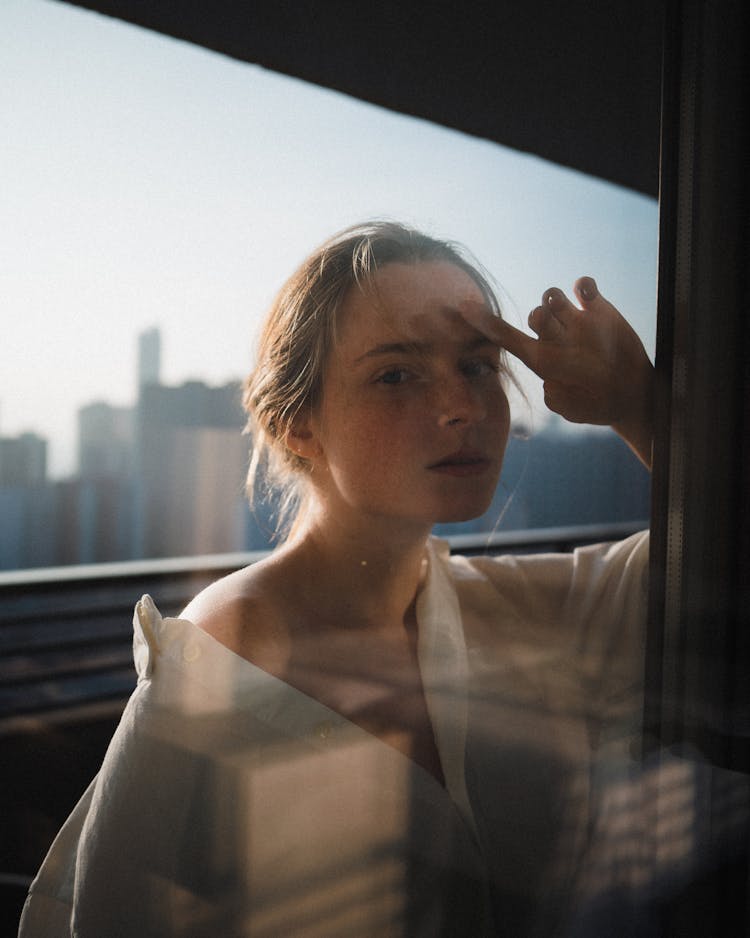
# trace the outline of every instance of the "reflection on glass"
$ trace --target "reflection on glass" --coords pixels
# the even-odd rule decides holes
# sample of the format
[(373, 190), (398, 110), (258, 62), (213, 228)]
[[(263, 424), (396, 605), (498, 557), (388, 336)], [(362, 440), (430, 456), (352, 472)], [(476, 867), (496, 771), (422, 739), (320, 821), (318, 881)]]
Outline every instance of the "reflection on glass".
[[(640, 760), (647, 537), (638, 535), (619, 545), (585, 548), (572, 555), (460, 559), (432, 540), (414, 611), (418, 680), (401, 683), (396, 669), (354, 705), (340, 689), (361, 682), (363, 636), (326, 637), (302, 668), (282, 675), (258, 666), (185, 618), (163, 618), (147, 597), (137, 607), (135, 653), (139, 682), (99, 774), (60, 833), (27, 906), (23, 935), (66, 933), (74, 906), (76, 935), (193, 935), (533, 935), (656, 934), (661, 910), (696, 878), (721, 866), (748, 830), (745, 780), (707, 767), (692, 753)], [(593, 271), (648, 338), (652, 333), (655, 206), (647, 200), (466, 138), (355, 104), (129, 29), (95, 22), (81, 12), (28, 3), (1, 14), (30, 35), (64, 22), (71, 38), (125, 56), (149, 92), (133, 108), (156, 130), (131, 141), (144, 170), (134, 216), (116, 193), (124, 174), (113, 146), (99, 174), (80, 176), (120, 221), (102, 242), (83, 206), (89, 275), (87, 303), (63, 261), (54, 284), (60, 319), (89, 309), (72, 345), (55, 344), (61, 392), (17, 417), (0, 441), (0, 561), (5, 568), (213, 552), (269, 545), (273, 506), (246, 509), (242, 488), (248, 458), (236, 376), (245, 369), (246, 336), (280, 276), (318, 236), (368, 214), (406, 215), (467, 240), (507, 288), (507, 316), (538, 303), (539, 288)], [(620, 441), (603, 431), (571, 432), (538, 412), (538, 392), (529, 385), (530, 406), (517, 418), (498, 491), (484, 514), (438, 533), (514, 528), (642, 519), (648, 515), (648, 478)], [(78, 74), (87, 119), (95, 126), (118, 104), (133, 109), (129, 89), (108, 88), (105, 55), (96, 96)], [(425, 703), (439, 764), (410, 757), (408, 715), (416, 695)], [(196, 115), (167, 120), (174, 92), (194, 81)], [(76, 460), (71, 431), (59, 432), (48, 411), (78, 413)], [(122, 140), (89, 130), (77, 158)], [(309, 177), (304, 154), (312, 149), (331, 178)], [(292, 138), (274, 123), (287, 106)], [(405, 723), (382, 726), (382, 713), (398, 713)], [(41, 289), (32, 298), (43, 313), (51, 301)], [(76, 173), (61, 198), (78, 196)], [(710, 815), (701, 810), (708, 788), (714, 796)], [(300, 197), (285, 205), (289, 178)]]
[[(140, 601), (135, 621), (139, 691), (131, 702), (100, 773), (59, 836), (26, 914), (24, 935), (65, 934), (67, 909), (73, 901), (73, 861), (77, 862), (77, 934), (179, 935), (346, 936), (465, 934), (660, 935), (667, 911), (684, 890), (732, 861), (748, 837), (748, 779), (707, 765), (695, 753), (638, 759), (640, 714), (637, 641), (642, 609), (638, 586), (647, 543), (640, 537), (608, 554), (588, 547), (575, 561), (579, 568), (606, 560), (610, 573), (629, 565), (633, 600), (629, 608), (595, 618), (558, 616), (543, 588), (566, 565), (562, 557), (533, 558), (525, 587), (537, 595), (537, 618), (520, 623), (512, 614), (519, 590), (494, 601), (506, 614), (491, 636), (477, 619), (466, 618), (465, 647), (445, 617), (445, 567), (436, 554), (417, 613), (424, 640), (421, 662), (435, 730), (446, 755), (452, 738), (462, 738), (466, 789), (447, 791), (432, 775), (361, 727), (227, 650), (186, 620), (162, 618), (148, 597)], [(486, 603), (487, 576), (504, 593), (526, 567), (486, 560), (461, 568), (461, 604)], [(533, 647), (521, 627), (536, 633)], [(78, 858), (70, 851), (81, 837)]]
[[(653, 352), (657, 205), (650, 199), (465, 135), (391, 113), (51, 0), (9, 0), (0, 11), (0, 31), (13, 147), (3, 148), (4, 298), (14, 326), (0, 345), (0, 570), (267, 547), (272, 528), (263, 505), (251, 514), (240, 494), (248, 453), (228, 430), (242, 428), (233, 390), (248, 368), (253, 333), (277, 286), (311, 246), (332, 232), (367, 217), (396, 217), (467, 243), (503, 287), (505, 313), (518, 324), (551, 282), (568, 290), (576, 276), (590, 272), (631, 320)], [(459, 530), (502, 530), (648, 518), (648, 478), (610, 434), (566, 430), (548, 419), (537, 385), (524, 382), (530, 405), (519, 405), (504, 478), (488, 515)], [(221, 441), (223, 455), (202, 483), (190, 469)], [(213, 507), (228, 521), (218, 533), (204, 523)], [(195, 516), (179, 518), (177, 506), (195, 505)]]

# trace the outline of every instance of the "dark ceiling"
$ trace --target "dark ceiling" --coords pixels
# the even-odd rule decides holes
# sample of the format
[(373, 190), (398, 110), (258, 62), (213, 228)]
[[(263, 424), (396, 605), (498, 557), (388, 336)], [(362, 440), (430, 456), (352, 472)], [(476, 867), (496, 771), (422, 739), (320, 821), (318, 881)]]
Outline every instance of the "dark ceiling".
[(651, 195), (657, 195), (662, 3), (639, 0), (554, 0), (439, 2), (404, 0), (379, 0), (375, 5), (344, 0), (112, 0), (68, 0), (82, 6), (403, 112), (429, 119), (570, 166)]

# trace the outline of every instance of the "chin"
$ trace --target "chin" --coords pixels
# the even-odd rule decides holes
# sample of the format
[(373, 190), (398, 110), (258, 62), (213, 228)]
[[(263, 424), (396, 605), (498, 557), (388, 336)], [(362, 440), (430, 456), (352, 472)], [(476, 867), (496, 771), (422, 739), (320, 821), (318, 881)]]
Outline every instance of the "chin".
[(459, 523), (474, 520), (482, 516), (489, 508), (492, 502), (492, 497), (482, 503), (469, 506), (454, 506), (439, 514), (435, 521), (436, 524)]

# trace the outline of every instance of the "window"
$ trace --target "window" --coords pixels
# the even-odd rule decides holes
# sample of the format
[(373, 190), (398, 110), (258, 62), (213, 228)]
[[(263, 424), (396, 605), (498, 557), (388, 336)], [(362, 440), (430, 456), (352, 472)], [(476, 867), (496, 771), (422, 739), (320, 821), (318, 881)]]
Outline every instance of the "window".
[[(657, 209), (654, 199), (479, 139), (401, 115), (65, 4), (33, 0), (2, 6), (7, 125), (14, 128), (12, 147), (4, 147), (5, 299), (14, 323), (0, 350), (2, 418), (0, 446), (0, 567), (8, 569), (266, 548), (274, 526), (264, 505), (249, 511), (242, 491), (249, 441), (242, 436), (237, 384), (250, 367), (253, 336), (274, 292), (307, 252), (335, 230), (368, 217), (395, 217), (467, 245), (500, 285), (505, 314), (519, 325), (550, 284), (569, 291), (575, 278), (588, 272), (631, 320), (654, 354)], [(515, 401), (515, 429), (497, 499), (484, 518), (450, 531), (509, 530), (601, 522), (643, 522), (648, 518), (649, 480), (644, 470), (612, 434), (563, 426), (545, 412), (536, 378), (521, 375), (530, 402)]]
[[(251, 526), (234, 525), (235, 514), (179, 517), (185, 502), (219, 505), (224, 489), (219, 451), (245, 457), (230, 419), (234, 381), (245, 370), (251, 320), (301, 254), (333, 229), (368, 214), (386, 212), (465, 241), (499, 280), (520, 321), (549, 280), (567, 287), (585, 264), (653, 346), (656, 205), (647, 199), (469, 138), (371, 108), (63, 7), (6, 5), (8, 54), (27, 55), (21, 19), (27, 15), (53, 64), (66, 49), (75, 62), (89, 60), (87, 82), (100, 64), (76, 53), (75, 29), (84, 29), (86, 49), (113, 49), (102, 28), (159, 51), (158, 77), (141, 48), (127, 68), (158, 108), (150, 125), (143, 109), (97, 74), (98, 91), (110, 106), (122, 96), (125, 110), (109, 113), (107, 127), (119, 144), (127, 126), (141, 141), (153, 131), (162, 156), (124, 149), (131, 166), (145, 171), (139, 182), (120, 169), (121, 192), (106, 189), (119, 145), (97, 171), (76, 162), (108, 140), (91, 131), (103, 113), (89, 100), (72, 104), (85, 129), (47, 187), (44, 212), (19, 219), (30, 192), (22, 183), (9, 198), (20, 242), (38, 245), (59, 297), (60, 333), (80, 332), (71, 353), (54, 332), (49, 303), (25, 257), (14, 258), (11, 296), (20, 323), (44, 309), (45, 323), (3, 354), (28, 360), (27, 349), (52, 345), (62, 372), (41, 357), (35, 382), (5, 387), (1, 451), (3, 531), (0, 564), (11, 568), (39, 518), (38, 554), (20, 565), (132, 556), (134, 539), (127, 528), (105, 523), (133, 504), (146, 506), (140, 481), (150, 458), (131, 443), (150, 434), (166, 447), (172, 479), (184, 472), (183, 486), (154, 487), (154, 502), (175, 505), (145, 553), (226, 549), (223, 531), (247, 545)], [(666, 900), (648, 926), (661, 934), (734, 934), (747, 890), (747, 599), (746, 388), (747, 334), (745, 312), (747, 186), (736, 177), (746, 160), (747, 85), (741, 55), (747, 39), (747, 17), (732, 0), (705, 9), (693, 2), (672, 5), (674, 86), (667, 83), (660, 273), (662, 432), (655, 490), (653, 616), (650, 640), (651, 731), (674, 750), (648, 756), (643, 776), (604, 776), (601, 816), (612, 834), (589, 882), (595, 893), (606, 888), (609, 875), (631, 863), (635, 886), (646, 881), (643, 835), (665, 834), (655, 888)], [(531, 412), (520, 417), (505, 480), (487, 525), (514, 526), (565, 522), (557, 516), (530, 517), (522, 488), (553, 451), (559, 470), (595, 443), (605, 454), (612, 438), (582, 439), (545, 423), (532, 392)], [(287, 87), (308, 101), (334, 101), (335, 119), (320, 121), (325, 106), (303, 104), (293, 111), (297, 146), (287, 144), (261, 167), (256, 147), (238, 158), (232, 145), (243, 135), (232, 115), (250, 113), (260, 141), (284, 139), (268, 115), (232, 98), (232, 76), (241, 72), (244, 86), (260, 83), (276, 117), (284, 113)], [(301, 177), (299, 140), (316, 145), (314, 184), (283, 191), (272, 185), (276, 173)], [(70, 222), (60, 183), (76, 183), (90, 218), (44, 240), (51, 221)], [(592, 479), (584, 491), (550, 492), (553, 512), (563, 506), (581, 521), (592, 508)], [(53, 552), (49, 518), (59, 518), (74, 543), (65, 556)], [(65, 117), (56, 126), (50, 88), (38, 83), (33, 94), (48, 105), (45, 126), (61, 141)], [(171, 117), (168, 92), (181, 86), (190, 102), (190, 121)], [(210, 84), (201, 69), (209, 61), (221, 71), (222, 92), (202, 111)], [(179, 182), (206, 182), (194, 205), (179, 200)], [(583, 927), (598, 933), (612, 924), (607, 902)], [(195, 169), (183, 162), (188, 140), (205, 156)], [(217, 99), (233, 133), (214, 134)], [(628, 514), (619, 477), (610, 511)], [(334, 196), (324, 188), (326, 167), (339, 175)], [(133, 512), (142, 539), (153, 513)], [(187, 55), (174, 73), (160, 67), (178, 53)], [(22, 411), (40, 387), (45, 407)], [(178, 227), (161, 227), (179, 201)], [(340, 195), (349, 166), (357, 171), (344, 199)], [(59, 413), (71, 414), (67, 431), (58, 434)], [(81, 345), (91, 332), (99, 338), (91, 352)], [(61, 298), (74, 285), (71, 314)], [(337, 144), (326, 158), (323, 136)], [(262, 218), (270, 200), (279, 214)], [(260, 195), (247, 187), (262, 178)], [(273, 275), (258, 288), (266, 267)], [(557, 248), (545, 255), (545, 238)], [(595, 225), (606, 214), (606, 231)]]

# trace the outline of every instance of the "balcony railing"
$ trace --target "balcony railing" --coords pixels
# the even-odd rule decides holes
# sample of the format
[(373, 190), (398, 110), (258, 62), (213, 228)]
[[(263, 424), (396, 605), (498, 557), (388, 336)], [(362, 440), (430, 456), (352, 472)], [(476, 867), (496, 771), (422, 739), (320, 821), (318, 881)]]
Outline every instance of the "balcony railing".
[[(210, 582), (265, 555), (259, 552), (8, 572), (0, 573), (0, 728), (6, 731), (34, 714), (48, 721), (70, 718), (96, 708), (117, 712), (136, 684), (132, 658), (132, 615), (134, 604), (143, 593), (152, 594), (163, 615), (177, 615), (193, 595)], [(647, 526), (645, 522), (451, 536), (451, 550), (465, 554), (567, 551), (579, 545), (619, 539)]]

